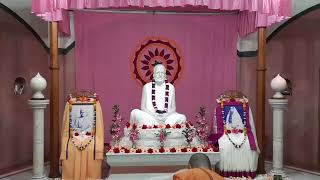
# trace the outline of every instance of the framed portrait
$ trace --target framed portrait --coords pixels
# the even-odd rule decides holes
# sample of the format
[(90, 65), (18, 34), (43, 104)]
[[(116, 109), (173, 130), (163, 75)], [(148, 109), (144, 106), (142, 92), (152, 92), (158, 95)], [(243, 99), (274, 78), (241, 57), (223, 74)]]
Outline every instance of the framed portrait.
[(72, 129), (76, 132), (82, 133), (91, 132), (94, 127), (95, 123), (95, 117), (94, 106), (92, 105), (84, 105), (78, 104), (76, 105), (72, 105), (72, 108), (70, 114), (70, 128)]

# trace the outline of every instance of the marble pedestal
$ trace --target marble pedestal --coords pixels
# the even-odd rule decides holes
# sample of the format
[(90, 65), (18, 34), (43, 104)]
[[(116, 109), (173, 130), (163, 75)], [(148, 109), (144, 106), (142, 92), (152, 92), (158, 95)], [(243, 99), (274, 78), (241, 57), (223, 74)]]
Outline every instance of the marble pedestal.
[(270, 173), (273, 175), (278, 175), (283, 177), (283, 178), (287, 177), (287, 176), (283, 169), (283, 130), (284, 112), (287, 107), (288, 103), (288, 99), (269, 99), (269, 104), (271, 105), (273, 112), (273, 167)]
[(34, 123), (33, 130), (33, 175), (32, 179), (39, 179), (41, 180), (48, 179), (45, 174), (44, 167), (44, 111), (48, 104), (49, 104), (49, 100), (34, 100), (32, 99), (28, 101), (29, 106), (30, 105), (33, 110), (33, 119)]

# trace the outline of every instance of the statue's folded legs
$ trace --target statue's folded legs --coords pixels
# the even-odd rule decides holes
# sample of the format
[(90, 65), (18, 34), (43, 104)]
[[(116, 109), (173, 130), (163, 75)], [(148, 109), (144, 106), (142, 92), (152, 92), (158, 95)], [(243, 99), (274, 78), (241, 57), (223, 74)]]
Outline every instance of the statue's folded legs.
[[(130, 118), (130, 124), (145, 125), (150, 126), (157, 125), (161, 124), (155, 117), (145, 112), (138, 109), (134, 109), (131, 113)], [(168, 124), (171, 126), (175, 124), (182, 124), (186, 123), (186, 116), (182, 114), (176, 112), (167, 116), (166, 120), (162, 123), (164, 124)], [(147, 122), (146, 120), (147, 118)]]
[(159, 123), (155, 118), (155, 117), (145, 112), (138, 109), (133, 109), (135, 110), (132, 110), (130, 117), (130, 124), (143, 125), (151, 126), (154, 125), (159, 125)]

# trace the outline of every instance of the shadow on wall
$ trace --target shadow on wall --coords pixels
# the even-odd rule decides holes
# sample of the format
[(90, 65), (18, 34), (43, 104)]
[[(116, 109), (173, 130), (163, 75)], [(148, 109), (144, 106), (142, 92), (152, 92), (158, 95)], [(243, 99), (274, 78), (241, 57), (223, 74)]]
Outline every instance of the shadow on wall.
[[(270, 87), (270, 82), (274, 75), (281, 73), (282, 76), (290, 80), (292, 87), (292, 96), (286, 96), (289, 100), (288, 110), (285, 115), (284, 134), (284, 163), (288, 165), (314, 171), (320, 171), (320, 150), (319, 146), (320, 142), (319, 138), (320, 134), (319, 115), (319, 103), (320, 99), (319, 94), (319, 87), (320, 75), (319, 71), (320, 65), (320, 38), (319, 34), (320, 30), (320, 10), (315, 10), (292, 22), (272, 39), (267, 45), (267, 63), (266, 86), (266, 94), (267, 98), (272, 97), (273, 93)], [(252, 106), (255, 106), (256, 98), (256, 74), (257, 56), (250, 58), (241, 58), (240, 62), (240, 69), (238, 73), (240, 77), (239, 89), (249, 96)], [(266, 104), (266, 159), (272, 161), (272, 112), (269, 104)]]

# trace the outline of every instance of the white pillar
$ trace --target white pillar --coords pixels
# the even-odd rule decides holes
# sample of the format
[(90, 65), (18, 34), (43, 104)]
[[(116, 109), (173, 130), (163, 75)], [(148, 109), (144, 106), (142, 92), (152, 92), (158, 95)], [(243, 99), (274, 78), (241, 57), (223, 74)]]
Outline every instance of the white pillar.
[(46, 87), (46, 80), (38, 73), (33, 79), (32, 77), (30, 84), (31, 88), (35, 91), (35, 93), (32, 98), (28, 101), (28, 103), (31, 107), (33, 110), (33, 124), (34, 122), (33, 131), (33, 175), (32, 179), (38, 179), (42, 180), (47, 178), (44, 171), (44, 111), (48, 104), (49, 104), (49, 100), (44, 98), (43, 94), (40, 92), (43, 91)]
[(34, 124), (33, 129), (33, 175), (32, 179), (46, 179), (46, 176), (44, 172), (44, 111), (48, 104), (49, 104), (49, 100), (31, 100), (33, 99), (29, 100), (29, 104), (33, 110), (33, 120)]
[(287, 107), (288, 103), (288, 99), (269, 99), (269, 104), (271, 105), (273, 112), (273, 168), (271, 172), (271, 174), (276, 175), (280, 175), (283, 177), (287, 177), (284, 171), (283, 170), (283, 130), (284, 112)]

